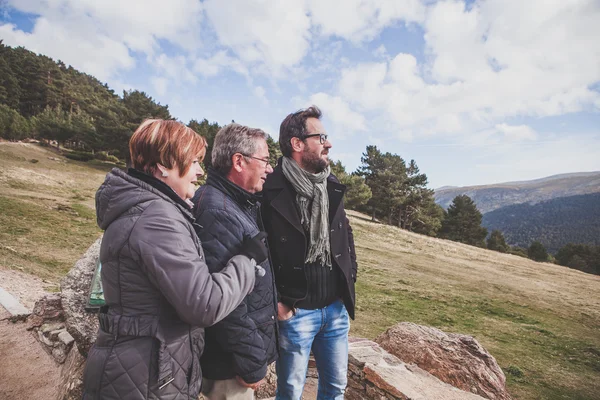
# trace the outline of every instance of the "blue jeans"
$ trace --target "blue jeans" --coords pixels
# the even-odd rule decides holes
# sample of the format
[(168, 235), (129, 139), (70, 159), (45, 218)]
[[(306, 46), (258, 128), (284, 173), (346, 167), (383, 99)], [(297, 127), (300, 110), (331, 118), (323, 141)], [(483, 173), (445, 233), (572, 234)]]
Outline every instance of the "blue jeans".
[(340, 299), (324, 308), (312, 310), (302, 309), (297, 309), (295, 315), (284, 321), (279, 321), (280, 345), (280, 353), (276, 364), (277, 380), (277, 387), (276, 400), (300, 400), (303, 392), (311, 349), (315, 359), (319, 376), (317, 400), (336, 399), (343, 400), (347, 381), (348, 348), (349, 318), (346, 308)]

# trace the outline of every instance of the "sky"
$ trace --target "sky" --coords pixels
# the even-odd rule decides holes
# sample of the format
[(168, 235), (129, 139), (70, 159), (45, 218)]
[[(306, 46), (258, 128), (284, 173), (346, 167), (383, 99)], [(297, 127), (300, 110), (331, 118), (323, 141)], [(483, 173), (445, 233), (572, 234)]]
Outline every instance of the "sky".
[(223, 125), (232, 121), (264, 130), (277, 140), (281, 121), (290, 113), (315, 103), (323, 112), (323, 123), (333, 145), (329, 157), (343, 162), (348, 172), (356, 170), (366, 146), (371, 145), (415, 162), (428, 177), (430, 187), (475, 185), (534, 179), (561, 173), (600, 170), (600, 0), (498, 0), (476, 1), (384, 0), (83, 0), (0, 0), (0, 37), (6, 45), (19, 46), (54, 58), (92, 75), (116, 90), (142, 89), (160, 103), (168, 105), (172, 115), (183, 122), (206, 119)]

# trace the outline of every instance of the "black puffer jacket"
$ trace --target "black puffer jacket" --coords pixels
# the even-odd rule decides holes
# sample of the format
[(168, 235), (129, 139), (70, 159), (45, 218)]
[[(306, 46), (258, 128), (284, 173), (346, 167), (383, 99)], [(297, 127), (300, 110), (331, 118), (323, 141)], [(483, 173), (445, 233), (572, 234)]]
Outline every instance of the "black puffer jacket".
[[(216, 380), (230, 379), (237, 375), (249, 383), (258, 382), (265, 376), (268, 364), (276, 360), (277, 354), (277, 328), (275, 323), (277, 314), (277, 302), (272, 270), (268, 259), (260, 265), (267, 271), (263, 277), (257, 277), (254, 289), (232, 313), (216, 325), (206, 329), (206, 349), (201, 360), (202, 369), (205, 377)], [(260, 218), (260, 208), (256, 197), (240, 188), (212, 169), (205, 185), (199, 189), (194, 197), (194, 213), (200, 226), (199, 235), (211, 272), (220, 271), (226, 264), (228, 259), (239, 250), (245, 237), (252, 237), (262, 230), (262, 222)]]
[(198, 361), (204, 346), (203, 327), (211, 325), (228, 315), (252, 289), (255, 279), (254, 262), (242, 254), (231, 258), (221, 272), (211, 275), (204, 260), (204, 255), (193, 225), (194, 220), (189, 208), (169, 187), (151, 177), (134, 170), (128, 174), (114, 168), (96, 194), (97, 223), (105, 232), (101, 245), (102, 281), (107, 308), (100, 313), (100, 327), (96, 343), (89, 352), (84, 374), (84, 400), (101, 399), (197, 399), (201, 384), (201, 371)]

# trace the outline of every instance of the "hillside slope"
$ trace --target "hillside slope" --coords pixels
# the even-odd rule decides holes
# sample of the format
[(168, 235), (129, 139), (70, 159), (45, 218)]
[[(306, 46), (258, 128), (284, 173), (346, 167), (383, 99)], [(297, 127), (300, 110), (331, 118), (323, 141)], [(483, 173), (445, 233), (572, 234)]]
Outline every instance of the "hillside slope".
[(524, 203), (534, 204), (555, 198), (600, 192), (600, 171), (562, 174), (529, 181), (511, 182), (488, 185), (461, 187), (449, 187), (437, 189), (434, 196), (437, 203), (446, 209), (456, 196), (466, 194), (475, 202), (479, 210), (484, 213), (506, 206)]
[[(357, 288), (357, 315), (351, 329), (351, 335), (372, 338), (397, 322), (406, 321), (436, 327), (448, 332), (457, 332), (475, 336), (494, 356), (507, 375), (508, 391), (517, 399), (597, 399), (600, 383), (597, 377), (600, 365), (600, 278), (561, 266), (536, 262), (515, 256), (497, 253), (453, 242), (432, 238), (371, 222), (369, 217), (349, 211), (354, 231), (359, 265)], [(93, 210), (93, 196), (110, 165), (71, 162), (39, 146), (0, 142), (0, 269), (16, 269), (42, 277), (49, 283), (56, 283), (99, 234)]]
[(582, 195), (557, 198), (532, 205), (528, 204), (513, 205), (497, 209), (484, 214), (481, 223), (490, 231), (494, 229), (501, 230), (508, 244), (527, 247), (534, 241), (539, 241), (546, 247), (549, 252), (554, 253), (561, 247), (569, 243), (600, 245), (600, 193)]

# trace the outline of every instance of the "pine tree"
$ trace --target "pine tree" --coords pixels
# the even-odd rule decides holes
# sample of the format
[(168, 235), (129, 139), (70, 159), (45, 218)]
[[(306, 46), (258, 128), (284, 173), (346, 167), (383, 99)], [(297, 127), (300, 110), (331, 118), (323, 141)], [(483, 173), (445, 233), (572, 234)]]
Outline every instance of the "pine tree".
[(345, 208), (356, 209), (364, 205), (368, 202), (372, 195), (371, 189), (367, 186), (363, 177), (353, 174), (348, 174), (340, 160), (331, 163), (331, 171), (346, 188), (344, 199)]
[(451, 240), (485, 248), (484, 240), (487, 235), (487, 229), (481, 226), (482, 215), (471, 198), (466, 195), (460, 195), (455, 197), (448, 209), (440, 231), (440, 237)]
[(543, 245), (543, 244), (538, 241), (534, 241), (529, 247), (527, 251), (528, 257), (533, 260), (536, 261), (547, 261), (548, 259), (548, 254), (546, 249)]
[(504, 237), (502, 233), (498, 230), (493, 230), (490, 235), (490, 236), (487, 240), (487, 249), (505, 253), (509, 250), (509, 246), (507, 245)]

